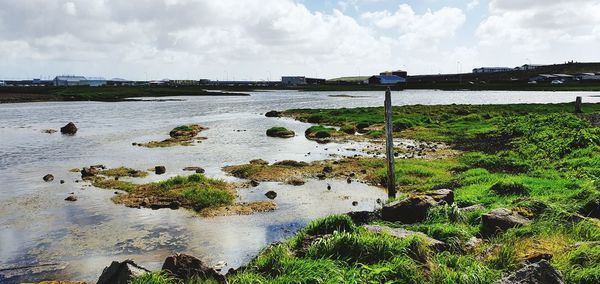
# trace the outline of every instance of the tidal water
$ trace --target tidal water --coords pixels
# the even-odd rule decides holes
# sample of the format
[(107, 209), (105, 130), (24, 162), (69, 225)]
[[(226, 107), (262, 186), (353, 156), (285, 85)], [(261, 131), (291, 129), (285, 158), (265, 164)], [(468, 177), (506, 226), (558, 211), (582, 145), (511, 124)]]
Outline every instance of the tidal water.
[[(111, 167), (125, 166), (137, 169), (148, 169), (160, 164), (166, 166), (168, 173), (159, 176), (152, 174), (138, 182), (154, 181), (185, 173), (181, 170), (187, 166), (200, 166), (206, 169), (206, 176), (237, 181), (221, 172), (222, 166), (246, 163), (250, 160), (259, 158), (272, 162), (288, 159), (310, 161), (357, 154), (348, 148), (359, 148), (364, 145), (351, 143), (322, 145), (305, 139), (302, 134), (311, 125), (289, 119), (263, 117), (266, 111), (296, 108), (327, 108), (377, 106), (383, 105), (383, 92), (315, 92), (276, 91), (252, 93), (250, 97), (177, 97), (182, 101), (163, 101), (102, 103), (98, 102), (64, 102), (0, 104), (0, 283), (13, 283), (51, 279), (95, 281), (104, 267), (114, 260), (132, 259), (150, 269), (159, 269), (165, 257), (178, 252), (190, 253), (211, 265), (223, 260), (228, 263), (227, 269), (242, 266), (268, 244), (287, 238), (311, 220), (331, 214), (372, 209), (377, 206), (375, 200), (386, 195), (381, 189), (363, 184), (332, 180), (321, 181), (309, 180), (305, 185), (297, 187), (278, 183), (262, 183), (256, 188), (239, 190), (239, 201), (265, 200), (264, 193), (270, 190), (278, 191), (278, 210), (246, 216), (202, 218), (187, 210), (168, 210), (133, 209), (111, 203), (113, 191), (94, 188), (83, 183), (75, 183), (79, 175), (68, 170), (99, 163)], [(600, 102), (599, 93), (555, 92), (454, 92), (425, 90), (393, 92), (393, 104), (453, 104), (550, 103), (574, 101), (576, 96), (583, 96), (585, 102)], [(150, 149), (132, 146), (131, 142), (144, 142), (167, 138), (170, 128), (193, 122), (210, 128), (200, 134), (208, 139), (194, 146)], [(299, 135), (290, 139), (268, 138), (265, 134), (266, 129), (277, 125), (292, 129)], [(42, 133), (43, 129), (58, 129), (71, 120), (80, 129), (75, 136)], [(54, 182), (46, 183), (41, 178), (49, 172), (55, 176)], [(75, 202), (63, 201), (72, 192), (80, 199)], [(331, 97), (340, 94), (349, 94), (357, 97)], [(326, 190), (326, 183), (332, 184), (332, 191)], [(352, 201), (358, 201), (358, 206), (352, 206)]]

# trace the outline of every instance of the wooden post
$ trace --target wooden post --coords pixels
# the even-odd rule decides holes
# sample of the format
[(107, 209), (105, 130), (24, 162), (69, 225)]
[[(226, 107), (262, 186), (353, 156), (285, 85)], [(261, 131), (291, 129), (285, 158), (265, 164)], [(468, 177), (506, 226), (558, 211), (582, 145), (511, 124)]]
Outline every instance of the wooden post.
[(576, 113), (580, 113), (584, 112), (582, 110), (582, 97), (578, 96), (579, 97), (576, 97), (575, 107), (575, 111)]
[(385, 99), (384, 103), (385, 109), (385, 123), (386, 145), (386, 156), (388, 172), (387, 175), (387, 182), (388, 198), (396, 198), (395, 177), (395, 167), (394, 163), (393, 142), (393, 135), (392, 114), (391, 91), (389, 87), (388, 87), (385, 94)]

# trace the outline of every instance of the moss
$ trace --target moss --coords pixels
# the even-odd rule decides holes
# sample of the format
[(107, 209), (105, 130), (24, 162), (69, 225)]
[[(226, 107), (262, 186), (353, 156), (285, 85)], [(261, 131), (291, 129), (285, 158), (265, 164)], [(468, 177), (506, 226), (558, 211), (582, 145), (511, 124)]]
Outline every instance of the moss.
[(120, 167), (116, 168), (113, 168), (100, 171), (99, 175), (102, 175), (112, 177), (144, 177), (148, 175), (147, 171), (142, 171), (129, 168), (125, 167)]
[(184, 125), (176, 127), (169, 132), (170, 138), (160, 141), (152, 141), (145, 143), (138, 144), (144, 147), (151, 148), (158, 148), (178, 146), (190, 146), (194, 143), (205, 139), (207, 138), (202, 137), (197, 137), (198, 134), (203, 131), (208, 129), (208, 128), (195, 124), (189, 125)]
[(289, 138), (294, 137), (295, 135), (294, 131), (292, 131), (284, 127), (272, 127), (266, 131), (266, 135), (270, 137)]

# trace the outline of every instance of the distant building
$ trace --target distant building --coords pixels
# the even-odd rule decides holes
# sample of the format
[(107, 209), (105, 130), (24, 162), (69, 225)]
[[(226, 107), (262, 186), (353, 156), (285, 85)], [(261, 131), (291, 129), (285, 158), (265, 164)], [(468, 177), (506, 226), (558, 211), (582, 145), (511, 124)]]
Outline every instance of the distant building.
[(86, 77), (86, 78), (88, 85), (94, 87), (103, 86), (107, 85), (107, 81), (105, 78), (101, 77)]
[(81, 76), (58, 76), (54, 78), (53, 83), (54, 81), (54, 86), (89, 86), (88, 80), (85, 77)]
[(281, 81), (283, 85), (292, 86), (302, 85), (306, 85), (307, 83), (306, 77), (302, 76), (282, 76)]
[(471, 71), (475, 74), (484, 73), (509, 72), (514, 70), (513, 68), (505, 67), (479, 67), (481, 68), (476, 68)]
[(579, 73), (574, 75), (575, 79), (578, 80), (586, 81), (591, 80), (600, 80), (600, 73)]
[(128, 80), (120, 78), (113, 78), (109, 80), (107, 80), (107, 85), (112, 86), (131, 86), (135, 85), (135, 82), (133, 81)]
[(553, 80), (559, 79), (557, 76), (549, 74), (539, 74), (539, 75), (529, 78), (529, 81), (542, 82), (549, 82)]
[(575, 79), (576, 78), (572, 75), (564, 74), (551, 74), (553, 75), (557, 78), (556, 79), (564, 81), (571, 81)]
[(396, 75), (374, 75), (376, 76), (371, 76), (368, 80), (369, 84), (376, 85), (393, 85), (397, 84), (406, 83), (406, 78), (401, 77)]
[(379, 75), (382, 76), (393, 76), (391, 75), (400, 76), (398, 77), (406, 78), (407, 76), (407, 71), (399, 70), (395, 70), (397, 71), (385, 71), (380, 73)]
[(523, 71), (532, 70), (536, 69), (540, 67), (546, 66), (547, 65), (531, 64), (527, 64), (514, 68), (514, 70), (519, 71)]
[(316, 78), (305, 78), (306, 84), (313, 85), (318, 84), (322, 84), (326, 82), (326, 79)]

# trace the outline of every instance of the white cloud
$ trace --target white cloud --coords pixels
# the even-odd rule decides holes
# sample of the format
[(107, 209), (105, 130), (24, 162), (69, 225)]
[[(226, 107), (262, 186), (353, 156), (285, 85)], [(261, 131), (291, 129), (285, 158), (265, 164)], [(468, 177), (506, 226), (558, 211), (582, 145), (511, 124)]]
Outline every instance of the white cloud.
[(481, 48), (489, 53), (498, 52), (500, 58), (515, 57), (521, 62), (526, 58), (534, 58), (533, 60), (545, 63), (560, 62), (573, 59), (578, 60), (598, 60), (595, 55), (600, 47), (600, 16), (600, 2), (591, 0), (571, 1), (567, 1), (499, 0), (492, 0), (489, 5), (489, 16), (479, 26), (476, 31), (476, 36), (480, 42)]
[(467, 4), (467, 10), (471, 10), (475, 8), (479, 5), (479, 1), (477, 0), (473, 0)]

